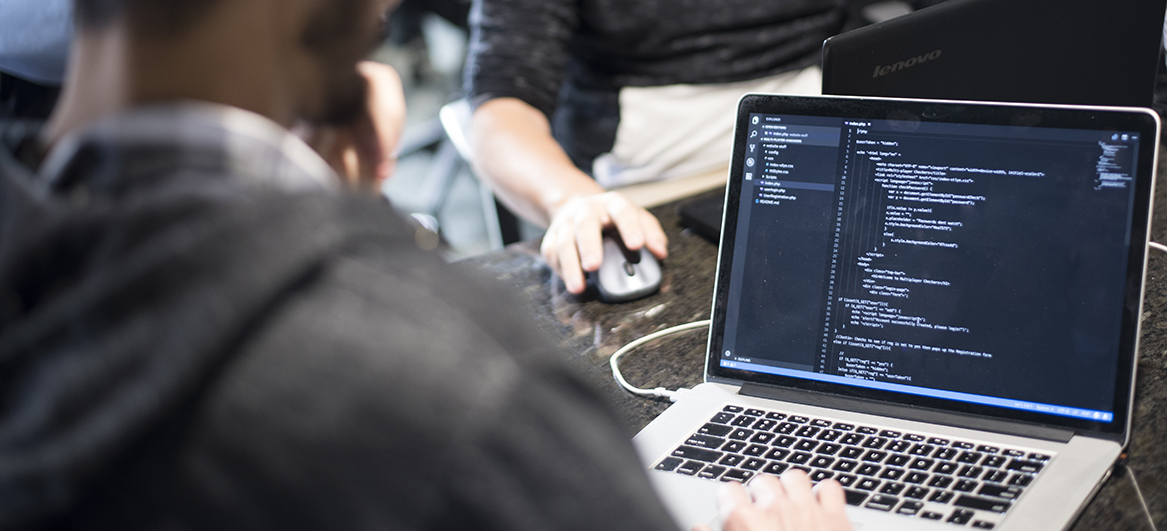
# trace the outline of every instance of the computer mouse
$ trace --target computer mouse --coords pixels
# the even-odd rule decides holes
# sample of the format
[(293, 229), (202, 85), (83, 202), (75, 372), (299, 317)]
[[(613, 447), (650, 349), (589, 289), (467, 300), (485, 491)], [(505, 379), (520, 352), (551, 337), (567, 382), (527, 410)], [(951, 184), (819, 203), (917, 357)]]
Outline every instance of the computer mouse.
[(662, 277), (660, 265), (658, 261), (646, 247), (636, 251), (631, 251), (625, 248), (622, 241), (618, 236), (605, 234), (603, 240), (603, 258), (600, 267), (594, 272), (588, 273), (588, 283), (593, 286), (598, 298), (604, 302), (613, 303), (633, 301), (655, 293), (659, 290)]

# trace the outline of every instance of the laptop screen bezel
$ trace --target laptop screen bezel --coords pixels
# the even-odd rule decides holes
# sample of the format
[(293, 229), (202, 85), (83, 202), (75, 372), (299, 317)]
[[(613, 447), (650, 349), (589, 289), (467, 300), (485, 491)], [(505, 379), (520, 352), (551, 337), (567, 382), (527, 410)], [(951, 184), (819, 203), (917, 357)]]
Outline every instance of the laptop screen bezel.
[[(735, 126), (733, 155), (727, 188), (706, 367), (706, 380), (767, 385), (898, 405), (1074, 430), (1078, 432), (1121, 438), (1125, 436), (1130, 417), (1146, 261), (1146, 255), (1159, 133), (1159, 118), (1149, 109), (1032, 105), (881, 98), (784, 96), (747, 94), (740, 100)], [(737, 215), (741, 191), (749, 117), (754, 113), (880, 120), (914, 119), (931, 122), (1065, 128), (1136, 132), (1142, 135), (1138, 157), (1127, 272), (1112, 422), (1101, 422), (908, 394), (720, 367), (720, 354), (723, 341), (737, 226)]]

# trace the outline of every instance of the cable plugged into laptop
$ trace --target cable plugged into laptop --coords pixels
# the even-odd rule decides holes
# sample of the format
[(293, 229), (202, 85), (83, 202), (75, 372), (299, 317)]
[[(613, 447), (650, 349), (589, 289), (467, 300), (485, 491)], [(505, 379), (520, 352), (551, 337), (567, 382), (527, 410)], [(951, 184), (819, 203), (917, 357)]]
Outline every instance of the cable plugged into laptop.
[(1157, 527), (1142, 492), (1134, 472), (1128, 465), (1129, 456), (1125, 452), (1120, 454), (1113, 466), (1113, 475), (1126, 475), (1132, 483), (1141, 506), (1152, 531), (1157, 531)]
[(648, 398), (667, 398), (675, 403), (683, 393), (690, 389), (669, 390), (663, 387), (658, 387), (654, 389), (641, 389), (630, 384), (623, 376), (619, 368), (619, 360), (633, 350), (645, 344), (658, 339), (682, 332), (702, 328), (708, 328), (711, 324), (711, 320), (703, 320), (673, 327), (650, 334), (634, 341), (618, 349), (610, 358), (610, 364), (613, 375), (618, 384), (627, 391), (635, 395)]

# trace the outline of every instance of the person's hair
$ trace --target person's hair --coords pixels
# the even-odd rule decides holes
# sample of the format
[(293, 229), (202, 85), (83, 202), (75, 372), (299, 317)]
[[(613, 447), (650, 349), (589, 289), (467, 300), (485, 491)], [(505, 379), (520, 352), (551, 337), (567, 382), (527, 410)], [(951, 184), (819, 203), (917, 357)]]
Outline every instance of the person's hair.
[(219, 0), (74, 0), (74, 17), (76, 27), (80, 30), (99, 30), (118, 20), (123, 19), (128, 23), (131, 30), (137, 33), (150, 35), (163, 36), (182, 30), (211, 6)]

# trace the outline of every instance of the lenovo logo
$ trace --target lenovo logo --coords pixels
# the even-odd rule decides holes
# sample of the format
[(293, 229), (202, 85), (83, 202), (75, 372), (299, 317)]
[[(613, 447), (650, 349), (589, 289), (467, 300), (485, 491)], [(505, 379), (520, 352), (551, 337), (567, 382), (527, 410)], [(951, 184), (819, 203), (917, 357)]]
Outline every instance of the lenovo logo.
[(935, 60), (941, 56), (943, 50), (936, 50), (929, 53), (898, 62), (892, 65), (886, 66), (876, 66), (873, 74), (873, 78), (883, 76), (896, 71), (912, 67), (930, 60)]

